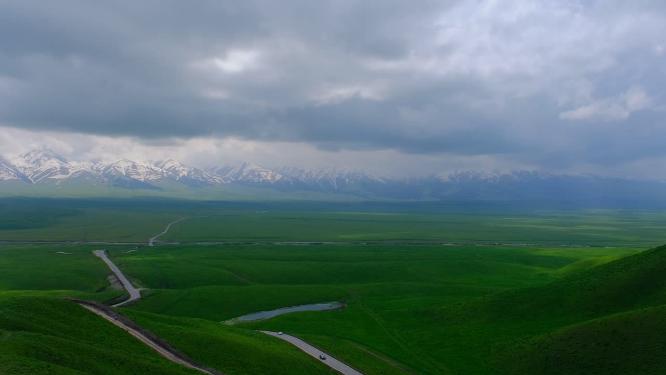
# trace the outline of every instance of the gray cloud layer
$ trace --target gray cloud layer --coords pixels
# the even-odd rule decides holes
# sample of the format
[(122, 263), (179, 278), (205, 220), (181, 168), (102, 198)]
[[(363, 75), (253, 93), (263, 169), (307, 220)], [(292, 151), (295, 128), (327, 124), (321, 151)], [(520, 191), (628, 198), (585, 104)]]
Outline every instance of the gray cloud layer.
[(666, 7), (662, 1), (547, 1), (543, 0), (415, 1), (148, 1), (95, 2), (68, 0), (52, 2), (18, 0), (0, 2), (0, 123), (24, 129), (78, 132), (105, 135), (127, 135), (147, 139), (164, 138), (231, 137), (262, 141), (306, 142), (327, 150), (391, 149), (410, 154), (495, 155), (548, 168), (560, 168), (583, 163), (604, 166), (666, 156), (662, 140), (666, 137), (664, 91), (666, 80)]

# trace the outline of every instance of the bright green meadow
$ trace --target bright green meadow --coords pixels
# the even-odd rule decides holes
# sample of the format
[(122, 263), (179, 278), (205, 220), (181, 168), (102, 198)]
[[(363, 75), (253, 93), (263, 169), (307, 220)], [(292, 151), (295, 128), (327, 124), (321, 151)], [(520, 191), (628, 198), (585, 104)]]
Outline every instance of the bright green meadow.
[[(282, 331), (298, 336), (366, 374), (662, 374), (666, 365), (666, 247), (661, 247), (666, 214), (659, 211), (545, 207), (530, 209), (508, 205), (472, 206), (450, 203), (250, 203), (149, 200), (64, 200), (0, 199), (0, 374), (196, 374), (166, 360), (118, 328), (65, 298), (73, 297), (104, 302), (116, 301), (125, 293), (110, 284), (108, 268), (91, 251), (102, 248), (142, 292), (144, 299), (117, 310), (198, 362), (227, 374), (325, 374), (333, 371), (283, 341), (264, 335), (256, 330)], [(231, 325), (224, 322), (245, 314), (291, 306), (332, 301), (344, 302), (345, 308), (332, 311), (290, 313), (267, 320)], [(147, 240), (178, 218), (183, 218), (153, 247), (147, 246)]]

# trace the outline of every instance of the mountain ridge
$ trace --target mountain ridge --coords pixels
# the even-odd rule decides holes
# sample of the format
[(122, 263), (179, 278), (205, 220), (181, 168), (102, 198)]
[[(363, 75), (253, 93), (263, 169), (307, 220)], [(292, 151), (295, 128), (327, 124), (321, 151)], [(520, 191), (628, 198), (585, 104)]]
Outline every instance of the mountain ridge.
[(159, 191), (165, 196), (177, 190), (179, 194), (198, 196), (202, 189), (215, 192), (230, 188), (262, 197), (277, 197), (289, 195), (296, 198), (310, 194), (325, 198), (328, 193), (360, 199), (423, 200), (532, 201), (565, 201), (588, 202), (593, 204), (625, 206), (638, 201), (651, 201), (666, 205), (666, 183), (658, 181), (647, 181), (585, 175), (560, 175), (530, 171), (515, 171), (508, 173), (483, 173), (472, 171), (463, 171), (450, 174), (405, 178), (376, 177), (363, 172), (328, 169), (306, 169), (293, 167), (269, 168), (255, 164), (223, 165), (205, 169), (188, 166), (174, 159), (155, 161), (137, 161), (123, 158), (109, 163), (97, 160), (83, 161), (71, 161), (47, 149), (38, 149), (10, 158), (0, 157), (0, 189), (8, 194), (19, 195), (31, 185), (41, 189), (39, 194), (46, 194), (52, 191), (57, 195), (68, 191), (70, 186), (100, 189), (99, 195), (106, 195), (110, 188), (149, 194)]

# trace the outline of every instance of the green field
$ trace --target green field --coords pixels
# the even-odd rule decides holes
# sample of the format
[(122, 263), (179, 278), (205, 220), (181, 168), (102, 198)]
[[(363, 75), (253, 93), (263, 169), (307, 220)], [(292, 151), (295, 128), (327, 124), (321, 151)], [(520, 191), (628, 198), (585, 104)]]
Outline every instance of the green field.
[[(5, 241), (25, 240), (32, 235), (41, 240), (102, 240), (114, 242), (144, 242), (178, 217), (190, 218), (174, 226), (165, 239), (182, 243), (152, 247), (139, 244), (0, 244), (0, 373), (17, 374), (135, 373), (158, 374), (193, 373), (166, 361), (117, 328), (64, 298), (73, 297), (108, 302), (124, 294), (109, 285), (107, 267), (90, 252), (104, 245), (113, 261), (143, 290), (144, 299), (118, 310), (196, 361), (229, 374), (324, 374), (332, 371), (286, 343), (255, 331), (259, 329), (285, 331), (316, 345), (367, 374), (658, 374), (666, 365), (666, 277), (666, 248), (646, 249), (659, 242), (663, 213), (644, 211), (580, 210), (567, 211), (481, 210), (449, 207), (451, 212), (425, 206), (371, 206), (247, 204), (134, 201), (65, 202), (51, 200), (40, 213), (40, 201), (20, 200), (0, 204), (0, 233)], [(346, 307), (336, 311), (294, 313), (259, 322), (229, 326), (221, 322), (244, 314), (290, 306), (329, 301), (343, 301)]]
[[(293, 333), (312, 341), (352, 363), (367, 373), (401, 373), (403, 369), (424, 373), (486, 373), (488, 359), (468, 352), (464, 347), (453, 355), (442, 349), (450, 333), (440, 322), (425, 323), (424, 319), (440, 312), (442, 308), (521, 288), (547, 285), (555, 280), (577, 274), (589, 268), (635, 252), (631, 249), (573, 248), (541, 248), (537, 249), (481, 246), (458, 247), (448, 246), (324, 245), (316, 246), (258, 246), (224, 247), (165, 247), (132, 253), (112, 252), (113, 259), (140, 284), (151, 288), (150, 296), (130, 309), (176, 316), (221, 321), (247, 313), (294, 305), (335, 300), (345, 301), (349, 306), (342, 311), (299, 313), (245, 326)], [(460, 360), (475, 364), (476, 368), (465, 367)], [(485, 327), (475, 327), (476, 333)]]
[[(0, 374), (63, 374), (86, 373), (115, 374), (190, 374), (199, 372), (187, 371), (165, 360), (117, 328), (64, 298), (74, 297), (108, 302), (124, 293), (110, 288), (106, 277), (109, 272), (105, 265), (92, 255), (90, 246), (13, 245), (0, 247)], [(251, 373), (265, 373), (269, 370), (277, 374), (324, 374), (330, 371), (297, 350), (274, 339), (249, 331), (225, 326), (214, 322), (136, 313), (129, 316), (148, 327), (158, 326), (160, 333), (185, 353), (200, 348), (203, 342), (207, 342), (208, 353), (197, 351), (192, 357), (204, 356), (206, 363), (232, 374), (249, 373), (241, 369), (252, 369)], [(272, 366), (277, 363), (289, 371), (273, 371)]]
[(391, 203), (243, 202), (201, 202), (148, 199), (123, 200), (119, 199), (78, 200), (56, 199), (0, 199), (0, 241), (96, 241), (145, 243), (153, 235), (161, 232), (168, 223), (185, 217), (160, 240), (183, 243), (214, 242), (277, 242), (281, 241), (388, 242), (443, 242), (461, 244), (491, 244), (593, 246), (630, 246), (647, 248), (660, 245), (663, 240), (663, 229), (666, 225), (666, 212), (654, 210), (621, 210), (611, 209), (532, 207), (508, 203), (483, 205), (479, 203)]

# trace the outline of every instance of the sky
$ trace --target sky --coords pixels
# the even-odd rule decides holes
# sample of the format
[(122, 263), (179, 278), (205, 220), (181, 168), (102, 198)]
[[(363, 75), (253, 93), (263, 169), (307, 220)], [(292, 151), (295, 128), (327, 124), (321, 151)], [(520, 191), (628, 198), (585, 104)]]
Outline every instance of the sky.
[(73, 159), (113, 158), (160, 159), (171, 156), (200, 167), (248, 161), (270, 166), (357, 169), (385, 175), (418, 175), (466, 170), (491, 171), (534, 170), (555, 173), (576, 173), (666, 179), (666, 123), (666, 3), (662, 1), (531, 0), (421, 1), (368, 0), (200, 1), (159, 0), (98, 2), (67, 0), (52, 2), (26, 0), (0, 0), (0, 154), (13, 154), (44, 146)]

